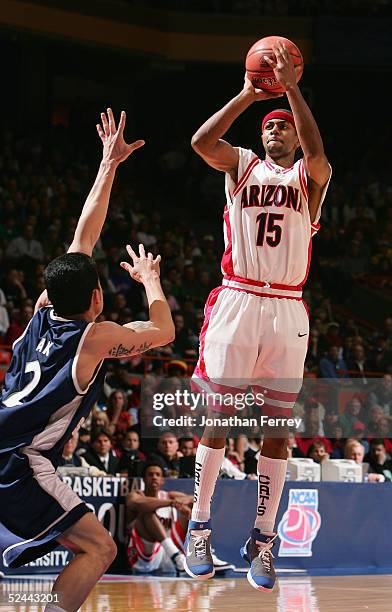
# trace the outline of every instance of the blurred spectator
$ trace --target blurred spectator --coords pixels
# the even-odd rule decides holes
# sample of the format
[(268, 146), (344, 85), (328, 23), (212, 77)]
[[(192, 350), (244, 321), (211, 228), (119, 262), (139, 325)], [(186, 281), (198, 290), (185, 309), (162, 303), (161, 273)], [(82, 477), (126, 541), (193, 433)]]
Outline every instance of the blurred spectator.
[(26, 260), (32, 260), (31, 265), (35, 260), (40, 262), (44, 260), (44, 252), (41, 243), (34, 238), (34, 227), (30, 223), (24, 226), (22, 235), (20, 235), (11, 240), (7, 248), (6, 253), (7, 257), (20, 263), (19, 260), (25, 260), (21, 263), (26, 263)]
[(288, 439), (288, 458), (304, 458), (305, 456), (303, 452), (299, 449), (294, 432), (289, 432)]
[(129, 428), (126, 433), (119, 450), (120, 458), (118, 463), (117, 470), (120, 473), (126, 472), (129, 478), (140, 477), (142, 473), (146, 458), (144, 454), (139, 450), (140, 442), (139, 434), (134, 429)]
[(373, 473), (380, 474), (384, 476), (386, 481), (391, 482), (392, 480), (392, 461), (388, 456), (385, 448), (384, 441), (380, 439), (375, 439), (371, 441), (369, 453), (365, 457), (365, 461), (369, 463), (369, 474)]
[(343, 429), (343, 436), (347, 438), (353, 433), (355, 427), (359, 424), (364, 425), (360, 418), (359, 419), (362, 408), (362, 403), (356, 396), (346, 403), (345, 410), (343, 414), (339, 417), (339, 421)]
[(316, 440), (308, 447), (307, 457), (313, 459), (316, 463), (320, 464), (325, 460), (329, 459), (329, 455), (326, 450), (324, 442), (321, 440)]
[(356, 344), (352, 347), (351, 356), (347, 363), (347, 366), (350, 373), (351, 378), (361, 379), (364, 384), (368, 384), (368, 379), (366, 373), (370, 371), (370, 363), (366, 359), (364, 346), (360, 344)]
[(327, 356), (320, 360), (320, 375), (324, 378), (348, 378), (347, 370), (347, 366), (345, 360), (339, 356), (340, 352), (338, 346), (330, 346)]
[(59, 467), (65, 466), (84, 467), (89, 467), (89, 465), (85, 459), (75, 453), (78, 443), (78, 433), (75, 429), (70, 439), (65, 444), (63, 449), (62, 456), (59, 462)]
[(180, 467), (179, 460), (180, 456), (179, 451), (179, 443), (177, 438), (174, 433), (168, 431), (161, 434), (158, 440), (157, 447), (157, 451), (152, 453), (148, 458), (148, 462), (156, 461), (162, 466), (165, 476), (178, 477), (180, 472)]
[(196, 452), (195, 443), (193, 438), (191, 437), (187, 437), (185, 438), (181, 438), (179, 441), (179, 449), (182, 454), (183, 458), (184, 457), (194, 456)]
[(122, 432), (124, 435), (131, 425), (131, 416), (127, 408), (127, 399), (124, 391), (120, 389), (117, 389), (111, 393), (108, 399), (106, 411), (109, 421), (107, 429), (112, 435), (116, 432)]
[(107, 474), (114, 475), (118, 472), (118, 459), (112, 449), (112, 443), (110, 433), (104, 430), (97, 430), (91, 437), (90, 448), (84, 453), (83, 457), (90, 466), (95, 466)]

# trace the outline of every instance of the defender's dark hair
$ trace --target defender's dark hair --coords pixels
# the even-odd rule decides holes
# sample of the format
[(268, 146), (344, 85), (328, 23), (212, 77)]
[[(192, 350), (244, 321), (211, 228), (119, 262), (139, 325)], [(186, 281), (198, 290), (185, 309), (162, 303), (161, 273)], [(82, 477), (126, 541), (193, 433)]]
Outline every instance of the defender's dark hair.
[(95, 264), (92, 258), (87, 255), (82, 253), (75, 252), (65, 254), (58, 257), (48, 264), (44, 274), (48, 297), (53, 305), (55, 313), (60, 316), (78, 315), (89, 309), (93, 290), (99, 287), (99, 279)]

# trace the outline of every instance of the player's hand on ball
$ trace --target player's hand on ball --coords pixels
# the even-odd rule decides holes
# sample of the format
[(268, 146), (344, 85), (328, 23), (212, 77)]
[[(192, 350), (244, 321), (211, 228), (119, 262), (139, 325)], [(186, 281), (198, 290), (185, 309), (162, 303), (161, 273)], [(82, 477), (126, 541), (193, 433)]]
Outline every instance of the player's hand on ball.
[(284, 95), (281, 93), (274, 93), (265, 91), (254, 87), (251, 81), (245, 72), (243, 91), (254, 98), (254, 101), (258, 101), (265, 100), (282, 97)]
[(121, 112), (118, 128), (117, 129), (112, 110), (108, 108), (107, 113), (101, 113), (101, 124), (96, 125), (97, 131), (103, 144), (103, 161), (120, 163), (129, 157), (131, 153), (145, 144), (145, 140), (138, 140), (128, 145), (124, 139), (123, 133), (126, 121), (126, 115), (125, 110)]
[(286, 47), (282, 44), (278, 44), (273, 47), (276, 59), (274, 60), (267, 56), (264, 56), (264, 60), (270, 65), (273, 70), (277, 80), (286, 91), (296, 84), (296, 74), (292, 58)]
[(161, 256), (159, 255), (154, 259), (153, 255), (150, 252), (146, 255), (144, 247), (141, 243), (139, 246), (139, 256), (135, 253), (130, 245), (125, 246), (132, 261), (132, 265), (127, 262), (121, 262), (120, 266), (128, 272), (133, 279), (140, 283), (144, 283), (155, 276), (160, 276), (160, 266)]

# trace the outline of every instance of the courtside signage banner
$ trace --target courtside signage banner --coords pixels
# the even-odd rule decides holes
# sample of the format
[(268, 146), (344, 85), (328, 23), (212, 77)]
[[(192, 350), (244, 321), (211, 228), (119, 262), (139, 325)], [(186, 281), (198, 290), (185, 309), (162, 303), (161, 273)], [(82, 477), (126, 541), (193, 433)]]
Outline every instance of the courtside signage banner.
[(312, 542), (317, 536), (318, 531), (321, 525), (321, 518), (318, 508), (318, 489), (290, 489), (288, 507), (281, 520), (278, 526), (278, 533), (280, 540), (280, 545), (278, 555), (280, 557), (308, 557), (312, 556)]

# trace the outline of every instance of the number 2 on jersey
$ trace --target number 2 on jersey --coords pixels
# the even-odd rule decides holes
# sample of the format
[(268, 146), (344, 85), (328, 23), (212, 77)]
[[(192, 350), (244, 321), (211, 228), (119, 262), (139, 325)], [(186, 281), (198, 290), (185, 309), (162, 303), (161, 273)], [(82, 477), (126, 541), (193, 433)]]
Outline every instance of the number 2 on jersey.
[(258, 228), (256, 244), (258, 246), (263, 246), (265, 241), (269, 246), (274, 247), (280, 243), (282, 235), (282, 227), (276, 222), (283, 220), (284, 215), (282, 214), (263, 212), (257, 216), (256, 220), (259, 224)]
[(11, 407), (16, 406), (22, 404), (21, 400), (32, 392), (38, 384), (41, 377), (41, 370), (40, 365), (38, 360), (34, 361), (28, 362), (25, 368), (25, 374), (32, 372), (33, 376), (32, 380), (20, 391), (13, 393), (7, 398), (3, 402), (4, 406)]

